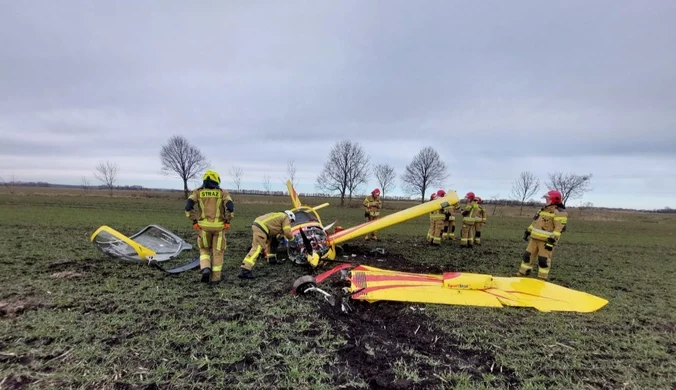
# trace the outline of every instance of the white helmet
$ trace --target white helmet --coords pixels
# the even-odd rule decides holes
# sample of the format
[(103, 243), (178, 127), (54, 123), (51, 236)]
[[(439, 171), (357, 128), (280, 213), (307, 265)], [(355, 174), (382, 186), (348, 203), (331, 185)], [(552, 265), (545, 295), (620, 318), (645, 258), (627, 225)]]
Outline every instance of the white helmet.
[(293, 223), (295, 220), (295, 214), (289, 210), (285, 210), (284, 212), (289, 218)]

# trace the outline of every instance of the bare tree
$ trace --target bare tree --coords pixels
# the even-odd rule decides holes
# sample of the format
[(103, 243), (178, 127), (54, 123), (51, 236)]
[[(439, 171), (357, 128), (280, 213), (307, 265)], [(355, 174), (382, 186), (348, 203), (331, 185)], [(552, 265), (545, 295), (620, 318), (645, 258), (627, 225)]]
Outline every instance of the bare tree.
[(243, 174), (243, 169), (239, 167), (232, 167), (229, 171), (229, 175), (231, 176), (233, 184), (234, 184), (237, 190), (240, 190), (241, 182)]
[(91, 190), (91, 183), (89, 179), (87, 177), (83, 176), (81, 178), (81, 187), (85, 193), (90, 192)]
[(162, 148), (160, 154), (162, 165), (162, 172), (166, 175), (176, 175), (183, 180), (184, 188), (184, 197), (187, 199), (189, 195), (188, 181), (192, 179), (196, 179), (200, 173), (207, 169), (209, 165), (204, 155), (185, 138), (181, 136), (172, 136)]
[(593, 209), (594, 205), (592, 202), (585, 202), (581, 204), (579, 208), (579, 214), (582, 215), (583, 211)]
[(287, 174), (287, 179), (290, 180), (294, 188), (297, 186), (296, 175), (296, 169), (295, 162), (294, 160), (290, 160), (288, 161), (287, 162), (287, 166), (286, 170)]
[(396, 177), (394, 167), (388, 164), (378, 164), (373, 167), (374, 174), (381, 189), (383, 199), (386, 192), (394, 188), (394, 184)]
[(0, 181), (2, 181), (3, 185), (7, 188), (10, 194), (14, 194), (15, 190), (16, 181), (15, 176), (13, 173), (10, 177), (10, 181), (8, 182), (7, 182), (1, 177), (0, 176)]
[(108, 188), (110, 192), (110, 196), (114, 195), (113, 194), (113, 190), (118, 179), (119, 169), (117, 165), (108, 161), (105, 162), (101, 162), (95, 167), (94, 176), (96, 179), (102, 182), (104, 186)]
[(336, 143), (330, 152), (329, 157), (325, 164), (323, 169), (318, 176), (316, 182), (316, 188), (330, 192), (339, 192), (341, 201), (339, 205), (344, 206), (345, 202), (345, 195), (349, 194), (350, 200), (353, 192), (362, 184), (368, 181), (368, 165), (370, 158), (365, 153), (360, 144), (352, 141), (344, 140)]
[(515, 200), (519, 201), (521, 206), (519, 215), (522, 215), (522, 212), (525, 201), (529, 199), (539, 190), (540, 186), (540, 182), (531, 171), (525, 171), (520, 174), (519, 178), (514, 181), (512, 185), (512, 195)]
[(490, 198), (490, 200), (493, 204), (493, 206), (492, 215), (496, 215), (499, 197), (500, 196), (498, 192), (497, 194), (492, 195)]
[(267, 175), (264, 175), (263, 184), (263, 186), (267, 193), (270, 193), (271, 191), (271, 177), (269, 174), (265, 174)]
[(425, 195), (428, 188), (435, 185), (440, 186), (448, 176), (446, 164), (441, 160), (439, 155), (436, 150), (431, 147), (425, 147), (415, 156), (410, 164), (406, 167), (405, 172), (401, 178), (404, 185), (404, 189), (411, 194), (421, 194), (421, 202), (425, 202)]
[(590, 191), (589, 185), (593, 174), (581, 175), (574, 174), (572, 173), (564, 174), (560, 172), (549, 173), (549, 182), (547, 183), (548, 187), (558, 190), (562, 196), (562, 202), (565, 206), (567, 201), (570, 199), (577, 199), (583, 196), (585, 192)]

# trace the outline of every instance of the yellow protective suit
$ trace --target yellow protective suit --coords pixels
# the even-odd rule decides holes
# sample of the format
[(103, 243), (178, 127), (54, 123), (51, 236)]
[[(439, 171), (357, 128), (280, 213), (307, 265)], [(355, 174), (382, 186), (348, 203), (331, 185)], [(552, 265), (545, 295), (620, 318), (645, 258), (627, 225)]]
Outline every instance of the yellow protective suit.
[(242, 262), (241, 267), (246, 270), (252, 270), (258, 257), (265, 250), (266, 257), (269, 262), (276, 260), (276, 254), (271, 245), (272, 241), (278, 236), (282, 235), (291, 241), (294, 237), (291, 231), (291, 222), (288, 216), (282, 212), (273, 212), (257, 217), (252, 224), (252, 246)]
[[(229, 230), (229, 225), (234, 209), (234, 204), (231, 197), (227, 191), (216, 186), (212, 188), (202, 186), (192, 192), (187, 201), (185, 215), (189, 218), (197, 222), (194, 228), (198, 229), (197, 238), (198, 247), (200, 251), (200, 270), (210, 269), (210, 282), (220, 282), (224, 255), (226, 247), (225, 230)], [(198, 205), (199, 211), (194, 209), (194, 205)]]
[(481, 220), (481, 218), (477, 217), (479, 213), (479, 207), (477, 201), (473, 200), (467, 204), (464, 208), (462, 212), (463, 218), (462, 224), (461, 239), (461, 247), (472, 247), (474, 242), (475, 226), (476, 222)]
[(474, 237), (474, 244), (481, 245), (481, 231), (487, 220), (487, 213), (484, 207), (479, 204), (478, 207), (478, 212), (476, 218), (479, 219), (475, 222), (474, 227), (475, 232)]
[(553, 248), (560, 238), (562, 233), (565, 229), (567, 222), (568, 215), (563, 204), (556, 205), (552, 204), (544, 207), (535, 215), (534, 220), (524, 233), (524, 239), (528, 240), (528, 246), (523, 254), (520, 268), (517, 276), (529, 276), (537, 258), (538, 272), (538, 278), (546, 280), (548, 279), (552, 263)]
[[(367, 219), (369, 221), (375, 220), (379, 218), (380, 212), (382, 206), (382, 202), (379, 195), (369, 195), (364, 199), (363, 204), (365, 211), (364, 215)], [(365, 240), (369, 240), (369, 238), (374, 238), (372, 239), (377, 240), (377, 231), (373, 231), (365, 236)]]

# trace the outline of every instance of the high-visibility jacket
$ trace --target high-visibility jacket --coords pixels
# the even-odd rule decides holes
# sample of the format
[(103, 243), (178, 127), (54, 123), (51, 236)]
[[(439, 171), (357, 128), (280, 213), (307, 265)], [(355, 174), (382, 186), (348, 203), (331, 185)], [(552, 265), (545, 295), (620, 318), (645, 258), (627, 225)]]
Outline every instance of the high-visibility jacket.
[[(225, 224), (229, 222), (234, 211), (234, 204), (228, 191), (217, 187), (213, 188), (200, 187), (194, 190), (188, 198), (185, 210), (186, 217), (198, 221), (200, 228), (211, 229), (219, 229), (224, 228)], [(193, 208), (195, 204), (199, 206), (199, 212)]]
[(487, 219), (487, 214), (486, 210), (483, 206), (479, 205), (478, 206), (478, 211), (477, 218), (479, 218), (481, 219), (476, 222), (481, 222), (485, 223)]
[(477, 201), (472, 201), (467, 204), (464, 208), (462, 213), (463, 217), (463, 224), (473, 224), (477, 222), (481, 222), (482, 218), (479, 212), (479, 206)]
[(445, 207), (440, 211), (444, 214), (445, 220), (455, 220), (455, 216), (452, 215), (453, 211), (455, 211), (459, 210), (459, 207), (457, 203), (454, 205), (450, 205)]
[(382, 206), (381, 200), (378, 196), (377, 200), (373, 195), (369, 195), (364, 199), (363, 204), (366, 213), (373, 217), (379, 216), (380, 210)]
[(558, 241), (567, 223), (567, 219), (568, 215), (563, 204), (551, 205), (541, 208), (535, 216), (533, 221), (530, 225), (527, 230), (531, 233), (530, 237), (538, 240), (545, 241), (551, 237)]
[(294, 237), (291, 231), (291, 223), (289, 218), (284, 212), (273, 212), (257, 217), (252, 224), (264, 231), (269, 238), (282, 234), (289, 240), (293, 239)]
[(442, 221), (444, 220), (446, 216), (445, 213), (444, 214), (442, 210), (437, 210), (430, 212), (430, 221), (434, 221), (437, 220)]

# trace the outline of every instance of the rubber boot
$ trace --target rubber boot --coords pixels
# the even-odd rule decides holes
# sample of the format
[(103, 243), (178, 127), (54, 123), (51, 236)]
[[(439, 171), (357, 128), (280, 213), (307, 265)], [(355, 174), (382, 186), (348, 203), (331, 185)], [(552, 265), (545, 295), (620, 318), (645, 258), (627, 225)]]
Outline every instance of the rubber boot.
[(201, 277), (201, 282), (204, 283), (209, 283), (211, 278), (211, 268), (206, 267), (208, 268), (203, 268), (200, 272), (202, 276)]
[(248, 270), (244, 268), (241, 268), (238, 277), (242, 279), (254, 279), (254, 276), (251, 270)]

